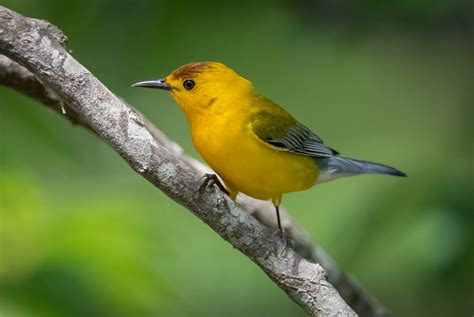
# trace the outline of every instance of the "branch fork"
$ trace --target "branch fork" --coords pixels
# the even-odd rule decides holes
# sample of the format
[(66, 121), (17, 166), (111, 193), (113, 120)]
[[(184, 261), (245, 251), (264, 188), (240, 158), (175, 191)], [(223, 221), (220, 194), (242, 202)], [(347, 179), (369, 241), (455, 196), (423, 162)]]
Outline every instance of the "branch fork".
[[(121, 155), (135, 171), (175, 201), (185, 207), (211, 227), (214, 231), (258, 265), (282, 290), (311, 316), (357, 316), (354, 309), (365, 316), (388, 316), (387, 311), (343, 273), (329, 256), (319, 247), (314, 245), (307, 236), (282, 209), (283, 226), (296, 245), (296, 251), (291, 248), (286, 249), (286, 242), (274, 235), (274, 209), (270, 202), (259, 201), (244, 195), (238, 195), (237, 204), (217, 188), (203, 191), (196, 197), (196, 186), (203, 174), (212, 172), (208, 167), (185, 154), (180, 146), (168, 138), (139, 112), (115, 95), (71, 55), (67, 48), (67, 37), (55, 26), (46, 21), (25, 17), (0, 5), (0, 55), (0, 79), (0, 83), (35, 99), (56, 111), (74, 123), (89, 129)], [(285, 249), (284, 256), (279, 255)]]

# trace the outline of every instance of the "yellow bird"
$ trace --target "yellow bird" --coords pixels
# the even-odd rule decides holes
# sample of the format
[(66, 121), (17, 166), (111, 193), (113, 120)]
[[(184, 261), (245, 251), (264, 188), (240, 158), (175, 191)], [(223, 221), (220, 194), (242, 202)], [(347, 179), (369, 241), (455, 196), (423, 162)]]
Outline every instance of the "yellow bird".
[(271, 199), (276, 208), (278, 228), (282, 232), (278, 207), (283, 194), (307, 189), (317, 184), (341, 177), (367, 173), (406, 176), (406, 174), (396, 169), (382, 164), (342, 157), (338, 156), (338, 152), (324, 144), (323, 140), (276, 103), (256, 92), (251, 82), (238, 74), (224, 64), (215, 62), (198, 62), (181, 66), (164, 79), (140, 82), (132, 86), (162, 89), (169, 92), (185, 114), (189, 122), (193, 143), (203, 158), (223, 180), (226, 189), (220, 186), (233, 200), (239, 192), (258, 199), (267, 200)]

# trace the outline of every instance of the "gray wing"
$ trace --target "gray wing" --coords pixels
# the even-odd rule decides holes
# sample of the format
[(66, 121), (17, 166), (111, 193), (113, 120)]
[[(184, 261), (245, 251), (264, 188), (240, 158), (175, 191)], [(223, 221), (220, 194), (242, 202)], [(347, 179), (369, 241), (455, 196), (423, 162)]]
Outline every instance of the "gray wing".
[(304, 125), (298, 122), (286, 131), (286, 135), (277, 138), (271, 137), (267, 137), (264, 141), (280, 150), (285, 150), (290, 152), (307, 156), (320, 157), (327, 157), (339, 154), (337, 151), (325, 145), (322, 139)]

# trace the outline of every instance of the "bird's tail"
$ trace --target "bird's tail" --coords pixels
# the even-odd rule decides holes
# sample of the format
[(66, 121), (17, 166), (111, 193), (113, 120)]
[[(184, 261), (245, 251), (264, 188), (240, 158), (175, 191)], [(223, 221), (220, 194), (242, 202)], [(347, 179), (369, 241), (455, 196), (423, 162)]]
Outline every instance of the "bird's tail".
[(354, 159), (336, 156), (330, 156), (332, 157), (318, 158), (316, 161), (320, 171), (320, 175), (318, 179), (318, 183), (329, 181), (337, 178), (362, 174), (383, 174), (406, 177), (405, 173), (395, 168), (383, 164), (367, 161), (358, 160)]

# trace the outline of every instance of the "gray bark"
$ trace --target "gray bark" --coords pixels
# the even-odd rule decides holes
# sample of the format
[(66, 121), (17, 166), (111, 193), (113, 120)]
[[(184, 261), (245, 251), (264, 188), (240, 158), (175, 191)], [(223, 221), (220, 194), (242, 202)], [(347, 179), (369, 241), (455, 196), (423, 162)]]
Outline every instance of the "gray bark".
[(82, 125), (95, 133), (123, 157), (135, 171), (176, 201), (184, 206), (207, 224), (218, 234), (251, 259), (282, 289), (311, 316), (356, 316), (354, 312), (340, 296), (334, 285), (350, 305), (363, 316), (388, 316), (386, 310), (343, 273), (329, 256), (319, 247), (315, 246), (287, 214), (283, 212), (283, 225), (295, 243), (297, 252), (290, 248), (285, 250), (285, 242), (274, 233), (275, 217), (273, 206), (268, 202), (262, 202), (240, 194), (237, 200), (238, 205), (214, 187), (195, 193), (200, 184), (200, 176), (205, 172), (210, 172), (209, 168), (184, 153), (181, 147), (169, 139), (138, 112), (113, 94), (96, 78), (70, 55), (67, 49), (67, 39), (59, 29), (46, 21), (24, 17), (0, 5), (0, 52), (6, 56), (0, 56), (0, 83), (15, 89), (43, 103), (68, 118), (72, 123)]

